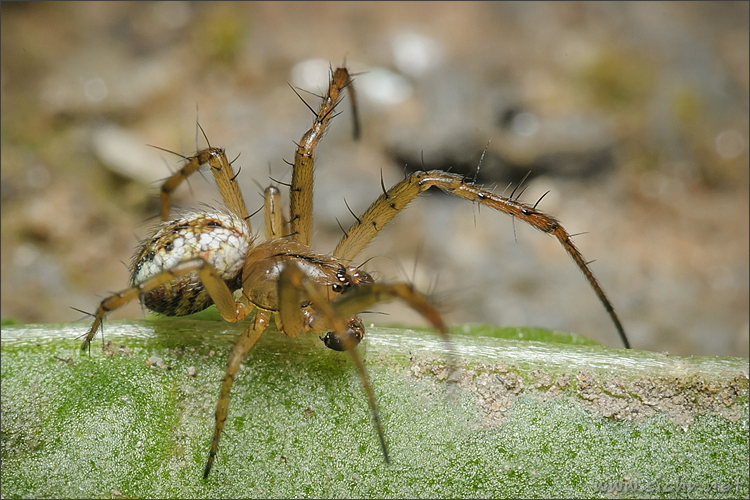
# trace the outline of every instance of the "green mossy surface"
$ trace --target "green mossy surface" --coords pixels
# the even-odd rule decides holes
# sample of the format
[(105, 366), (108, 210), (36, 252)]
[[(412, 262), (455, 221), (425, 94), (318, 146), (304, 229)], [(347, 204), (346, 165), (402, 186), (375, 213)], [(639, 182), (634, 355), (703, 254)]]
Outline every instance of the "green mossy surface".
[(447, 349), (432, 332), (372, 327), (360, 348), (377, 397), (392, 461), (385, 465), (359, 381), (348, 355), (328, 350), (313, 336), (290, 339), (270, 331), (247, 358), (234, 387), (229, 418), (210, 479), (201, 479), (213, 427), (213, 413), (228, 351), (244, 326), (201, 319), (106, 322), (104, 350), (98, 337), (89, 355), (77, 351), (86, 324), (2, 326), (2, 497), (32, 497), (414, 497), (723, 497), (748, 497), (748, 362), (747, 358), (675, 357), (657, 353), (606, 348), (580, 337), (542, 330), (467, 326), (454, 329), (455, 372), (446, 368)]

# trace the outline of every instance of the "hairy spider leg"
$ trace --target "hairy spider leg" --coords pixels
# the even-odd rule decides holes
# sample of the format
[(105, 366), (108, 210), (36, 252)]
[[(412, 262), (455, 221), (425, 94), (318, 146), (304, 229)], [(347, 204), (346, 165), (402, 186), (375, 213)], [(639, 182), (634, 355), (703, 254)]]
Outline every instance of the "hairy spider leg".
[(244, 220), (248, 228), (248, 233), (251, 232), (249, 217), (244, 200), (231, 165), (227, 159), (224, 149), (209, 147), (187, 158), (182, 168), (165, 180), (161, 187), (161, 213), (163, 222), (169, 220), (171, 193), (184, 181), (204, 164), (209, 164), (226, 208)]
[(612, 320), (625, 347), (631, 348), (623, 327), (611, 303), (581, 253), (574, 244), (569, 234), (556, 219), (516, 199), (504, 197), (478, 187), (459, 175), (434, 170), (413, 173), (382, 194), (349, 229), (340, 241), (333, 253), (334, 258), (350, 261), (359, 254), (388, 222), (422, 192), (434, 186), (446, 192), (489, 207), (517, 218), (546, 233), (555, 236), (575, 262), (586, 278)]
[(288, 235), (285, 232), (286, 225), (283, 216), (280, 199), (280, 190), (274, 186), (268, 186), (264, 192), (264, 215), (266, 240), (281, 238)]
[[(228, 414), (231, 389), (243, 360), (267, 328), (274, 311), (262, 309), (256, 307), (256, 312), (252, 325), (247, 328), (238, 339), (231, 351), (229, 356), (225, 373), (222, 383), (215, 413), (215, 427), (208, 458), (204, 471), (204, 479), (208, 477), (217, 453), (219, 442)], [(268, 186), (264, 192), (264, 214), (266, 239), (269, 240), (281, 237), (285, 226), (280, 205), (280, 191), (274, 186)], [(278, 330), (283, 332), (282, 327)]]
[[(312, 301), (316, 310), (322, 315), (335, 333), (340, 335), (344, 343), (344, 347), (349, 353), (354, 364), (359, 378), (365, 393), (385, 462), (390, 464), (390, 459), (383, 429), (373, 389), (362, 360), (355, 348), (356, 344), (351, 338), (343, 334), (347, 329), (345, 318), (335, 311), (332, 305), (311, 282), (305, 279), (304, 274), (297, 266), (288, 266), (283, 272), (279, 284), (280, 294), (283, 288), (293, 289), (297, 291), (305, 290)], [(291, 311), (287, 309), (280, 309), (281, 322), (287, 322), (298, 323), (300, 315), (298, 311)]]
[(347, 319), (376, 304), (396, 299), (400, 299), (430, 322), (453, 351), (447, 329), (440, 315), (429, 302), (427, 298), (415, 290), (412, 285), (403, 283), (389, 284), (369, 284), (360, 286), (336, 297), (333, 301), (328, 300), (315, 283), (307, 278), (302, 269), (293, 263), (289, 263), (282, 272), (279, 282), (279, 297), (286, 296), (285, 300), (280, 300), (279, 316), (285, 329), (304, 329), (305, 318), (297, 304), (311, 300), (315, 315), (307, 320), (311, 331), (320, 332), (332, 329), (343, 341), (345, 350), (350, 354), (366, 396), (385, 462), (390, 463), (388, 450), (373, 389), (361, 357), (355, 348), (357, 343), (350, 337), (344, 334), (348, 328)]
[(203, 473), (204, 480), (208, 477), (217, 453), (220, 439), (228, 414), (231, 389), (242, 362), (249, 351), (253, 348), (268, 326), (273, 311), (258, 308), (252, 323), (241, 335), (230, 352), (225, 373), (222, 382), (215, 413), (215, 427), (209, 454)]
[[(351, 96), (353, 96), (350, 85), (352, 80), (346, 68), (341, 67), (336, 69), (332, 76), (327, 94), (323, 98), (319, 111), (315, 114), (315, 118), (312, 126), (303, 136), (296, 149), (292, 175), (290, 194), (290, 220), (293, 239), (307, 246), (311, 245), (312, 229), (313, 189), (314, 175), (314, 150), (325, 133), (333, 113), (341, 98), (342, 89), (349, 87)], [(356, 120), (356, 100), (352, 98), (352, 105), (355, 110), (354, 116)], [(355, 120), (355, 134), (359, 133), (359, 125)]]
[[(321, 291), (316, 283), (292, 260), (287, 260), (277, 282), (279, 310), (274, 311), (258, 308), (252, 325), (244, 331), (231, 351), (222, 383), (215, 414), (215, 428), (207, 462), (204, 471), (204, 478), (208, 477), (214, 461), (229, 409), (231, 389), (243, 359), (254, 346), (267, 327), (274, 312), (280, 324), (279, 331), (292, 338), (304, 332), (322, 333), (332, 330), (340, 336), (345, 348), (351, 355), (368, 401), (385, 461), (390, 462), (387, 447), (373, 390), (361, 359), (355, 348), (357, 344), (344, 333), (348, 330), (347, 320), (363, 310), (377, 303), (400, 299), (426, 318), (439, 332), (444, 341), (450, 342), (449, 335), (440, 315), (429, 303), (427, 299), (408, 284), (383, 285), (379, 284), (363, 285), (336, 297), (332, 302)], [(312, 309), (306, 305), (311, 303)]]
[(104, 318), (108, 313), (149, 292), (179, 277), (196, 271), (203, 284), (216, 305), (222, 318), (229, 322), (234, 322), (244, 319), (254, 308), (244, 300), (244, 296), (239, 301), (235, 301), (231, 290), (211, 265), (201, 258), (184, 261), (170, 269), (161, 272), (138, 284), (125, 289), (102, 300), (99, 305), (95, 314), (95, 319), (87, 334), (81, 347), (82, 352), (88, 350), (92, 339), (101, 326)]

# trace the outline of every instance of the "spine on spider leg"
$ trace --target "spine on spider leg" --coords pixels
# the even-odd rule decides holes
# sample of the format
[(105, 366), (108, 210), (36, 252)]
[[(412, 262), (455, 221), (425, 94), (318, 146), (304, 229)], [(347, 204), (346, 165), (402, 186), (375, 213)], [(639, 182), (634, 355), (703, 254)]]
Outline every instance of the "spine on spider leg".
[(451, 186), (447, 186), (443, 180), (433, 184), (442, 189), (485, 205), (508, 214), (526, 222), (541, 231), (555, 236), (577, 265), (584, 275), (603, 305), (614, 324), (625, 347), (630, 349), (630, 345), (623, 327), (610, 301), (581, 253), (574, 244), (569, 234), (555, 218), (517, 200), (496, 195), (470, 184), (462, 182), (461, 185), (456, 186), (454, 180), (447, 183)]
[(393, 300), (399, 299), (429, 321), (445, 341), (449, 340), (447, 328), (440, 314), (425, 296), (416, 290), (411, 284), (403, 283), (395, 283), (389, 284), (373, 283), (350, 290), (345, 294), (340, 295), (334, 299), (333, 303), (336, 312), (343, 317), (349, 317), (359, 313), (376, 304)]
[(290, 194), (290, 207), (291, 227), (294, 239), (299, 242), (309, 246), (311, 242), (314, 168), (314, 150), (325, 132), (334, 110), (341, 98), (341, 91), (351, 83), (351, 79), (346, 68), (338, 68), (333, 74), (328, 91), (315, 117), (313, 125), (303, 136), (296, 150)]
[(269, 324), (271, 312), (259, 309), (251, 325), (244, 331), (230, 353), (225, 374), (223, 379), (215, 413), (215, 420), (214, 433), (203, 475), (204, 480), (208, 477), (218, 451), (219, 443), (228, 414), (230, 394), (233, 383), (243, 359), (254, 346)]
[(413, 173), (380, 196), (347, 232), (334, 251), (334, 257), (344, 260), (351, 260), (362, 251), (384, 226), (401, 210), (417, 196), (424, 191), (434, 186), (446, 192), (489, 207), (517, 218), (542, 231), (556, 237), (581, 270), (599, 298), (613, 322), (625, 346), (629, 348), (629, 343), (623, 328), (609, 300), (580, 252), (573, 243), (569, 235), (556, 219), (514, 199), (503, 197), (478, 187), (455, 174), (435, 170), (431, 171)]
[(225, 204), (230, 211), (239, 216), (250, 228), (249, 221), (249, 217), (242, 194), (236, 179), (237, 177), (234, 172), (230, 163), (227, 159), (223, 149), (211, 148), (205, 151), (208, 153), (206, 161), (210, 166), (216, 182)]
[(610, 301), (589, 267), (583, 256), (572, 241), (570, 236), (564, 228), (555, 220), (556, 226), (550, 233), (557, 238), (582, 271), (589, 283), (594, 290), (614, 324), (623, 343), (626, 348), (630, 349), (630, 344), (623, 327)]
[(168, 221), (171, 207), (171, 193), (184, 181), (193, 173), (199, 169), (202, 164), (200, 161), (200, 153), (188, 158), (181, 169), (165, 180), (161, 187), (161, 211), (162, 221)]
[(102, 300), (97, 308), (94, 320), (84, 339), (84, 341), (81, 347), (81, 351), (87, 351), (90, 347), (91, 341), (101, 327), (105, 316), (110, 312), (115, 310), (138, 297), (142, 292), (142, 287), (136, 286), (124, 290), (108, 297)]
[(103, 302), (97, 309), (94, 321), (91, 326), (85, 337), (80, 349), (83, 352), (90, 350), (90, 346), (91, 342), (97, 331), (101, 328), (104, 316), (110, 311), (104, 307)]
[(184, 166), (177, 172), (168, 178), (161, 186), (161, 208), (163, 221), (169, 220), (171, 193), (183, 182), (203, 165), (208, 163), (210, 167), (225, 204), (231, 212), (241, 217), (249, 227), (249, 218), (242, 194), (236, 181), (236, 177), (223, 149), (219, 148), (209, 147), (188, 158)]
[(428, 189), (431, 185), (421, 186), (421, 177), (424, 173), (420, 172), (412, 174), (380, 195), (357, 221), (349, 229), (340, 241), (333, 253), (334, 257), (346, 261), (352, 261), (372, 240), (395, 216), (399, 212), (424, 190)]
[(264, 214), (266, 239), (269, 240), (284, 237), (285, 224), (280, 204), (280, 190), (274, 186), (268, 186), (264, 192)]

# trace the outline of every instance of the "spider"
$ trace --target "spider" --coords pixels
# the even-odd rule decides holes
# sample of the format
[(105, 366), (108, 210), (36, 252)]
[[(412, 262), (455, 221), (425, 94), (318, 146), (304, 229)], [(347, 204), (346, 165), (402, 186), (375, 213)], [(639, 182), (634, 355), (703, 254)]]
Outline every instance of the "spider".
[[(318, 334), (326, 347), (350, 353), (365, 392), (385, 461), (390, 462), (375, 399), (361, 359), (354, 348), (364, 337), (365, 329), (357, 314), (378, 303), (399, 299), (425, 317), (446, 341), (450, 339), (440, 315), (425, 296), (408, 283), (381, 284), (352, 262), (370, 242), (414, 197), (433, 187), (505, 213), (556, 237), (584, 274), (610, 316), (626, 348), (630, 345), (613, 307), (567, 231), (552, 217), (513, 197), (504, 197), (479, 187), (465, 177), (437, 170), (414, 172), (380, 195), (346, 232), (331, 255), (311, 250), (314, 150), (325, 133), (346, 88), (349, 93), (355, 120), (355, 139), (359, 131), (352, 78), (344, 66), (331, 72), (330, 84), (318, 111), (308, 106), (315, 116), (312, 127), (304, 134), (296, 150), (290, 187), (290, 214), (287, 222), (280, 208), (280, 190), (272, 185), (264, 191), (265, 242), (257, 242), (250, 225), (249, 215), (230, 162), (222, 149), (210, 146), (185, 159), (183, 167), (164, 181), (161, 187), (161, 225), (138, 248), (131, 267), (131, 287), (101, 300), (81, 349), (86, 351), (107, 313), (137, 298), (149, 309), (171, 317), (195, 313), (215, 304), (224, 321), (236, 322), (249, 317), (249, 323), (231, 350), (217, 403), (213, 436), (203, 476), (207, 479), (216, 456), (229, 407), (230, 392), (241, 363), (273, 319), (279, 331), (292, 338), (309, 331)], [(170, 221), (170, 194), (193, 173), (207, 163), (219, 188), (225, 209), (190, 212)]]

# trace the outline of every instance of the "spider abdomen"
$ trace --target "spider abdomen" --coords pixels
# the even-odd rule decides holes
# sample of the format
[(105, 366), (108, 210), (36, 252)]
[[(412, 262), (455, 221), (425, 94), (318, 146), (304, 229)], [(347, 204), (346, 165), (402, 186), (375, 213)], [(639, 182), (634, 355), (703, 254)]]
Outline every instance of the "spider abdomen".
[[(131, 283), (137, 286), (172, 269), (182, 262), (200, 259), (211, 265), (233, 291), (241, 286), (240, 274), (244, 260), (252, 244), (252, 238), (245, 223), (239, 217), (226, 213), (192, 213), (176, 220), (163, 223), (153, 235), (142, 242), (132, 264)], [(195, 271), (181, 276), (177, 276), (162, 285), (145, 292), (141, 298), (144, 305), (153, 311), (170, 316), (179, 316), (198, 312), (210, 306), (213, 302)]]

